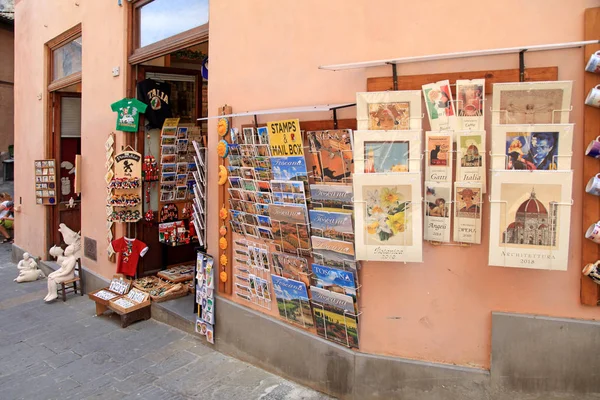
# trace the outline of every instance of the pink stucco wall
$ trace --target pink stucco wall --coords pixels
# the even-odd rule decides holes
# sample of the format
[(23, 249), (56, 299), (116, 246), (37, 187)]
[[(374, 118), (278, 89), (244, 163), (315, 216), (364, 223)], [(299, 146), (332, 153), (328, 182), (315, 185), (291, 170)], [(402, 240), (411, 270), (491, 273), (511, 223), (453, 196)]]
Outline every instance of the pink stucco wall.
[[(257, 0), (250, 2), (211, 2), (209, 113), (214, 114), (220, 105), (229, 104), (237, 111), (354, 101), (356, 91), (366, 91), (366, 77), (391, 75), (390, 68), (333, 72), (318, 70), (318, 65), (491, 48), (583, 40), (583, 14), (585, 8), (600, 6), (597, 0), (464, 1), (451, 4), (442, 0), (404, 2), (385, 0), (376, 2), (339, 0), (290, 2)], [(424, 264), (363, 263), (362, 279), (361, 351), (481, 367), (489, 367), (491, 311), (506, 311), (590, 319), (600, 318), (600, 310), (579, 305), (579, 282), (581, 267), (580, 245), (582, 238), (582, 142), (583, 57), (581, 49), (526, 55), (527, 66), (559, 66), (559, 79), (574, 80), (572, 123), (576, 123), (573, 167), (575, 171), (571, 231), (571, 251), (568, 272), (558, 272), (500, 268), (487, 266), (489, 218), (489, 204), (484, 207), (483, 244), (469, 248), (424, 246)], [(516, 55), (398, 66), (400, 75), (519, 67)], [(300, 120), (323, 119), (331, 116), (299, 114)], [(251, 123), (251, 118), (237, 118), (233, 124)], [(260, 123), (286, 116), (260, 117)], [(210, 212), (219, 207), (213, 193)], [(217, 156), (212, 152), (209, 165), (217, 165)], [(216, 219), (210, 219), (211, 230), (218, 230)], [(217, 236), (209, 238), (212, 249), (216, 247)], [(355, 110), (351, 109), (342, 116), (354, 117)], [(208, 129), (215, 133), (215, 121), (211, 121)], [(213, 168), (210, 182), (216, 182)]]
[[(81, 207), (82, 235), (98, 240), (98, 262), (84, 258), (83, 264), (106, 277), (115, 272), (115, 264), (109, 262), (106, 256), (105, 191), (104, 143), (108, 134), (114, 130), (115, 118), (109, 104), (125, 96), (125, 76), (113, 77), (111, 73), (112, 66), (120, 66), (123, 71), (126, 49), (126, 10), (112, 1), (95, 1), (89, 0), (67, 1), (23, 0), (16, 3), (15, 39), (16, 43), (15, 65), (15, 151), (16, 155), (15, 182), (15, 200), (18, 205), (22, 198), (22, 211), (16, 214), (15, 244), (38, 256), (45, 254), (44, 206), (35, 205), (34, 188), (34, 160), (44, 158), (44, 134), (46, 130), (48, 97), (47, 90), (45, 43), (76, 25), (82, 23), (83, 49), (82, 62), (82, 202)], [(123, 134), (118, 132), (118, 145)]]

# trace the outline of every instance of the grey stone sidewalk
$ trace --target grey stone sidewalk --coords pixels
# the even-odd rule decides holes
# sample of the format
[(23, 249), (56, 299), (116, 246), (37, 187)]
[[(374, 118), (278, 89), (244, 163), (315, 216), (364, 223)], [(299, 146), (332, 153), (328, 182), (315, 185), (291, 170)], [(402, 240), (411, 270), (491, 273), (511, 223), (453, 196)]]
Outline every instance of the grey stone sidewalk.
[(96, 317), (94, 303), (85, 296), (70, 297), (65, 304), (61, 300), (47, 305), (43, 301), (46, 291), (46, 281), (16, 284), (12, 281), (17, 275), (16, 265), (10, 262), (10, 245), (2, 244), (0, 248), (0, 398), (4, 400), (21, 399), (216, 399), (265, 400), (288, 399), (331, 399), (324, 395), (308, 389), (252, 366), (212, 350), (193, 336), (153, 320), (136, 323), (125, 329), (121, 329), (116, 318), (106, 316)]

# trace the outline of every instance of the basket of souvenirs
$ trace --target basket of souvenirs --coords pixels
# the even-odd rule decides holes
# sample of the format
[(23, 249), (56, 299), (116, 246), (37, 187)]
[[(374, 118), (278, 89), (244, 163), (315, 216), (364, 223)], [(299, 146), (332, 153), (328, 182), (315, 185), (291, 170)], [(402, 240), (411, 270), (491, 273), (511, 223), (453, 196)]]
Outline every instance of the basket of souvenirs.
[(158, 289), (166, 284), (165, 282), (155, 276), (148, 276), (146, 277), (139, 278), (132, 282), (133, 287), (143, 291), (149, 293), (154, 290)]
[(157, 275), (158, 277), (173, 283), (178, 283), (187, 281), (193, 279), (194, 269), (194, 265), (180, 265), (158, 272)]
[(174, 299), (185, 296), (188, 294), (187, 285), (180, 283), (173, 284), (169, 283), (165, 283), (164, 285), (150, 291), (150, 296), (153, 302), (161, 302)]

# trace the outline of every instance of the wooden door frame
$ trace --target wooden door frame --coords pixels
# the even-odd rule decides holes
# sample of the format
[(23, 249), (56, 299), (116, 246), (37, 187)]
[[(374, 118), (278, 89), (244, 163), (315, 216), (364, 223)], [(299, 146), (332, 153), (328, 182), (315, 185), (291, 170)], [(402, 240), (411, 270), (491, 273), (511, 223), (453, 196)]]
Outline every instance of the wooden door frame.
[[(82, 98), (81, 93), (49, 91), (51, 111), (50, 128), (49, 133), (50, 137), (48, 141), (49, 147), (49, 158), (54, 159), (56, 167), (56, 176), (59, 177), (61, 154), (61, 136), (60, 132), (61, 120), (61, 102), (62, 98)], [(60, 190), (60, 182), (58, 178), (55, 187), (57, 202), (55, 206), (50, 207), (48, 219), (48, 232), (49, 234), (46, 247), (48, 249), (53, 245), (57, 245), (61, 242), (59, 233), (57, 229), (60, 222), (60, 200), (61, 195), (58, 194)]]

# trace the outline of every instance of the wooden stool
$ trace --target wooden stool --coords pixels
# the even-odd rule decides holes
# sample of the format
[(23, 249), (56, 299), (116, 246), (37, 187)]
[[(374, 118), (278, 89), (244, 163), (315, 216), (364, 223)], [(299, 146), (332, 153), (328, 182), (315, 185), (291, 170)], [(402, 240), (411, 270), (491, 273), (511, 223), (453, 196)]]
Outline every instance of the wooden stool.
[[(81, 260), (77, 258), (76, 270), (76, 274), (74, 278), (60, 283), (61, 287), (57, 289), (58, 294), (62, 294), (62, 299), (65, 303), (67, 293), (73, 293), (77, 294), (79, 289), (79, 293), (82, 297), (84, 294), (83, 281), (82, 277), (83, 277), (81, 264)], [(78, 282), (80, 282), (80, 286), (78, 289)]]

